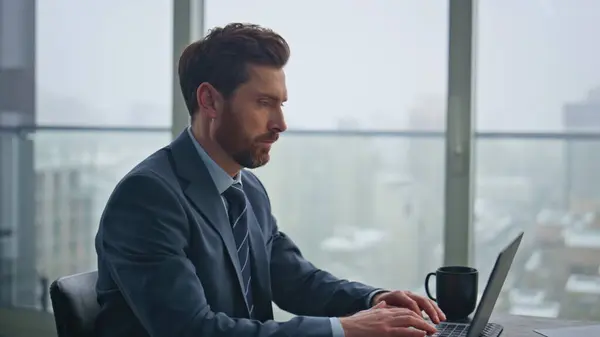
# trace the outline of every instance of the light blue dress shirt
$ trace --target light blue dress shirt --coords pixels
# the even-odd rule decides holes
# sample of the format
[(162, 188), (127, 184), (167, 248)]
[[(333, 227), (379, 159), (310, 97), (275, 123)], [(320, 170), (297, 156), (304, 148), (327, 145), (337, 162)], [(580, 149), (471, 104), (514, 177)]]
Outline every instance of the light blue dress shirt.
[[(242, 170), (236, 177), (232, 177), (228, 174), (211, 158), (194, 137), (190, 127), (188, 127), (187, 131), (198, 153), (206, 166), (219, 194), (221, 194), (225, 209), (227, 210), (226, 201), (222, 195), (229, 187), (235, 183), (241, 183), (241, 178)], [(332, 337), (344, 337), (345, 335), (341, 324), (339, 318), (333, 317), (330, 319), (332, 331)], [(383, 291), (378, 289), (369, 294), (367, 301), (367, 307), (370, 307), (373, 297)]]

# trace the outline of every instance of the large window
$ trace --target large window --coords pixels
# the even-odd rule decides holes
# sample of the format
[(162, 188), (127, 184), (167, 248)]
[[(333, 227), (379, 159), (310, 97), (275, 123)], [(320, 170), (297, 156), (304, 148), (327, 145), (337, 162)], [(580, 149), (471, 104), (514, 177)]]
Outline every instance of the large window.
[[(171, 114), (173, 6), (172, 1), (114, 0), (91, 2), (70, 0), (36, 1), (36, 121), (38, 125), (53, 126), (60, 129), (51, 131), (39, 130), (23, 138), (13, 137), (20, 143), (29, 143), (33, 145), (34, 170), (38, 183), (31, 187), (38, 200), (35, 218), (38, 228), (38, 253), (35, 257), (35, 277), (53, 280), (61, 276), (96, 269), (96, 260), (93, 238), (98, 226), (100, 215), (109, 194), (123, 174), (151, 152), (168, 143), (168, 129), (171, 125)], [(165, 127), (164, 131), (135, 131), (140, 127)], [(91, 127), (95, 130), (60, 130), (64, 126), (79, 128)], [(111, 130), (110, 127), (129, 127), (127, 131)]]
[[(307, 258), (335, 275), (387, 288), (422, 290), (424, 275), (447, 261), (470, 263), (479, 269), (482, 291), (497, 253), (522, 229), (526, 234), (496, 309), (516, 314), (599, 320), (600, 311), (591, 309), (600, 299), (600, 100), (600, 53), (595, 32), (600, 28), (600, 4), (597, 0), (479, 1), (474, 12), (474, 84), (469, 91), (470, 70), (457, 54), (469, 52), (469, 1), (409, 0), (348, 1), (214, 0), (44, 1), (25, 0), (2, 6), (0, 34), (0, 87), (12, 89), (15, 82), (22, 92), (0, 95), (0, 244), (0, 305), (40, 306), (40, 295), (49, 279), (96, 268), (93, 238), (106, 198), (122, 175), (141, 159), (170, 140), (171, 119), (175, 133), (187, 122), (187, 111), (177, 108), (181, 99), (172, 80), (178, 49), (210, 28), (236, 21), (256, 23), (277, 30), (290, 43), (292, 54), (286, 73), (290, 100), (285, 108), (289, 129), (274, 148), (271, 163), (255, 171), (267, 187), (280, 228), (295, 240)], [(445, 156), (468, 142), (474, 128), (475, 148), (460, 147), (461, 161)], [(472, 93), (475, 124), (467, 127)], [(31, 130), (32, 121), (55, 130)], [(448, 35), (454, 42), (450, 61)], [(35, 90), (35, 100), (28, 100), (27, 92)], [(457, 94), (447, 101), (447, 91)], [(453, 141), (447, 148), (444, 136)], [(472, 158), (475, 170), (466, 164)]]
[[(0, 114), (0, 245), (0, 305), (36, 307), (45, 309), (41, 294), (47, 292), (47, 280), (97, 268), (93, 240), (102, 210), (110, 192), (121, 177), (138, 161), (168, 142), (171, 123), (172, 81), (173, 1), (111, 0), (96, 1), (58, 0), (0, 1)], [(128, 130), (111, 130), (115, 127), (128, 127)], [(39, 130), (47, 126), (54, 130)]]
[(114, 126), (171, 126), (171, 85), (172, 1), (119, 0), (87, 1), (67, 0), (37, 1), (36, 10), (36, 62), (37, 124), (49, 125)]
[[(442, 264), (443, 187), (445, 108), (447, 70), (448, 3), (437, 1), (295, 1), (262, 0), (258, 1), (208, 0), (206, 4), (205, 28), (236, 21), (257, 23), (273, 29), (284, 36), (291, 46), (292, 56), (286, 71), (290, 99), (285, 110), (290, 129), (274, 149), (271, 163), (257, 170), (269, 193), (280, 228), (294, 239), (308, 259), (337, 275), (383, 287), (413, 289), (421, 288), (425, 274)], [(423, 137), (414, 138), (399, 130), (426, 131)]]
[[(505, 289), (502, 308), (516, 314), (581, 319), (600, 319), (597, 311), (584, 310), (586, 301), (598, 301), (600, 297), (600, 178), (597, 173), (600, 166), (600, 48), (595, 42), (600, 18), (600, 2), (592, 0), (570, 1), (553, 0), (535, 1), (479, 1), (477, 44), (477, 124), (479, 135), (476, 154), (477, 164), (474, 230), (476, 243), (476, 263), (482, 270), (482, 280), (487, 280), (490, 264), (499, 250), (518, 230), (525, 230), (526, 234)], [(495, 135), (487, 132), (504, 132)]]

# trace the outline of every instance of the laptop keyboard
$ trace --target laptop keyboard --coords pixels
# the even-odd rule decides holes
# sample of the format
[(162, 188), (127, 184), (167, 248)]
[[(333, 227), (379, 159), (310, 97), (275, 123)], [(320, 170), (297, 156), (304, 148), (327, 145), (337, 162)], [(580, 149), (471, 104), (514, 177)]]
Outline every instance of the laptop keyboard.
[[(464, 324), (442, 323), (436, 326), (438, 331), (431, 337), (466, 337), (469, 329), (469, 325)], [(499, 336), (503, 329), (500, 325), (492, 323), (488, 323), (484, 329), (480, 336), (483, 337), (495, 337)]]

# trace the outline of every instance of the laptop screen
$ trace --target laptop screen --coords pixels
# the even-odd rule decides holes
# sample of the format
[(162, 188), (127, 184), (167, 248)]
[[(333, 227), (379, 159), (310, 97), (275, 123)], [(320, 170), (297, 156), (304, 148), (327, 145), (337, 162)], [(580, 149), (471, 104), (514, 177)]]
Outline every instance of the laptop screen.
[(478, 337), (482, 333), (488, 322), (509, 271), (515, 255), (524, 234), (522, 231), (504, 250), (500, 252), (492, 271), (477, 309), (469, 328), (468, 337)]

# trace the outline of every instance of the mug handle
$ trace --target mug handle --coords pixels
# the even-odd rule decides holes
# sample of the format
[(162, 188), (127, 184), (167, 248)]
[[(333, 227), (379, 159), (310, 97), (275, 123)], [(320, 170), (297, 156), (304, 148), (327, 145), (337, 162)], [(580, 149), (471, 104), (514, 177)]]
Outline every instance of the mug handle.
[(431, 300), (436, 301), (437, 301), (436, 298), (431, 295), (429, 288), (429, 280), (431, 276), (436, 276), (436, 273), (434, 272), (428, 273), (425, 279), (425, 290), (427, 294), (427, 295)]

